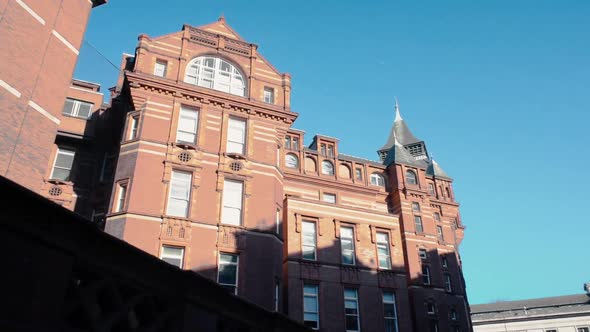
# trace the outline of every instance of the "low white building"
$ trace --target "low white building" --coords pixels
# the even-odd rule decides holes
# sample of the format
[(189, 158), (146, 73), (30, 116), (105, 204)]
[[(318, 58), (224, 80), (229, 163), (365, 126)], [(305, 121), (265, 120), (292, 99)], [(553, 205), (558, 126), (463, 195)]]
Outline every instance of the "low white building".
[(474, 332), (497, 332), (501, 331), (528, 332), (590, 332), (590, 293), (584, 294), (553, 297), (516, 301), (507, 301), (487, 304), (471, 305), (471, 316)]

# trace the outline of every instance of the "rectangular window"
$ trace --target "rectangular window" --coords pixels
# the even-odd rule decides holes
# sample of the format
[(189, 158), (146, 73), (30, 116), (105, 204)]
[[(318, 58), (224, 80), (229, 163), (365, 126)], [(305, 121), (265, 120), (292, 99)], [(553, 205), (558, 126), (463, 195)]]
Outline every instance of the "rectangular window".
[(189, 172), (179, 171), (173, 170), (171, 176), (167, 208), (166, 214), (171, 216), (186, 217), (188, 216), (189, 203), (190, 199), (192, 182), (192, 174)]
[(451, 309), (451, 311), (450, 316), (451, 320), (456, 321), (457, 319), (457, 313), (455, 309)]
[(158, 59), (155, 64), (154, 69), (154, 74), (155, 76), (164, 77), (166, 76), (167, 65), (167, 61)]
[(340, 232), (340, 240), (342, 256), (342, 263), (344, 264), (355, 265), (355, 259), (354, 236), (354, 227), (341, 227)]
[(315, 222), (303, 221), (302, 224), (302, 258), (310, 260), (316, 260), (316, 226)]
[(427, 304), (426, 302), (427, 312), (429, 314), (434, 315), (436, 312), (436, 305), (434, 303), (430, 302), (428, 302)]
[(429, 257), (427, 257), (427, 253), (426, 249), (419, 249), (418, 254), (419, 252), (419, 257), (421, 260), (425, 260)]
[(115, 204), (115, 211), (113, 212), (119, 212), (124, 210), (125, 209), (125, 205), (127, 188), (128, 184), (126, 183), (120, 183), (118, 186), (117, 200)]
[(281, 221), (280, 209), (277, 208), (276, 213), (276, 234), (280, 234), (280, 227)]
[(264, 87), (264, 102), (270, 104), (274, 104), (274, 89), (269, 87)]
[(442, 262), (442, 266), (443, 268), (447, 268), (448, 266), (448, 261), (447, 257), (442, 256), (444, 257), (441, 258)]
[(434, 185), (432, 183), (428, 183), (428, 192), (429, 194), (434, 196), (435, 194), (434, 189)]
[(428, 285), (430, 285), (431, 282), (430, 277), (430, 269), (428, 265), (422, 265), (422, 280), (423, 284)]
[(389, 238), (387, 233), (381, 232), (377, 232), (376, 235), (378, 262), (378, 267), (381, 269), (391, 269), (391, 264), (389, 246)]
[(322, 199), (324, 202), (331, 203), (335, 204), (336, 202), (336, 196), (335, 194), (327, 193), (323, 193), (323, 199)]
[(183, 264), (184, 248), (180, 247), (166, 246), (162, 246), (160, 258), (164, 261), (170, 264), (178, 267), (183, 269)]
[(286, 137), (285, 135), (285, 149), (291, 149), (291, 136), (287, 135)]
[(421, 216), (414, 216), (415, 226), (417, 234), (418, 233), (423, 233), (424, 231)]
[(54, 165), (52, 170), (51, 179), (57, 179), (67, 181), (69, 181), (73, 165), (75, 154), (74, 150), (67, 149), (59, 147), (55, 158)]
[(239, 259), (237, 254), (220, 253), (219, 257), (218, 276), (218, 283), (224, 288), (228, 290), (234, 294), (237, 294), (238, 269)]
[(321, 144), (320, 147), (320, 151), (322, 156), (326, 156), (326, 146), (325, 144)]
[(293, 137), (292, 142), (292, 149), (296, 151), (299, 151), (299, 138), (297, 137)]
[(436, 226), (437, 230), (437, 235), (438, 239), (440, 242), (444, 242), (444, 236), (442, 226)]
[(577, 330), (577, 332), (590, 332), (590, 331), (589, 327), (578, 327)]
[(224, 179), (223, 199), (222, 224), (241, 225), (242, 208), (243, 194), (243, 182), (229, 179)]
[(416, 202), (412, 202), (412, 211), (415, 212), (419, 212), (421, 211), (420, 206), (420, 204)]
[(67, 98), (64, 105), (63, 114), (69, 116), (76, 117), (84, 119), (88, 119), (90, 117), (94, 104), (88, 102)]
[(444, 278), (445, 290), (448, 292), (452, 292), (452, 284), (451, 275), (447, 273), (444, 274)]
[(315, 330), (319, 329), (319, 312), (318, 289), (318, 285), (304, 284), (303, 294), (304, 306), (304, 315), (303, 319), (304, 321), (304, 325), (311, 328)]
[(440, 218), (440, 214), (437, 212), (435, 212), (433, 216), (434, 216), (434, 218), (435, 222), (439, 222), (441, 221)]
[(346, 331), (360, 331), (359, 316), (358, 293), (356, 289), (350, 288), (344, 288), (345, 312), (345, 319)]
[(435, 320), (431, 320), (430, 323), (430, 331), (433, 332), (438, 332), (438, 322)]
[(327, 155), (330, 157), (334, 157), (334, 147), (332, 145), (328, 145), (327, 148)]
[(232, 153), (245, 154), (246, 123), (246, 121), (242, 119), (230, 118), (229, 120), (228, 129), (227, 144), (226, 153)]
[(185, 106), (181, 106), (177, 130), (176, 139), (176, 143), (185, 143), (196, 144), (197, 133), (198, 123), (198, 109), (190, 108)]
[(131, 140), (136, 138), (137, 136), (138, 127), (139, 123), (139, 117), (138, 115), (130, 118), (130, 122), (128, 140)]
[(355, 174), (356, 180), (361, 181), (362, 181), (363, 177), (362, 176), (362, 170), (360, 168), (356, 168), (355, 170)]
[(395, 295), (393, 292), (383, 292), (384, 317), (385, 323), (385, 332), (398, 332), (397, 313)]

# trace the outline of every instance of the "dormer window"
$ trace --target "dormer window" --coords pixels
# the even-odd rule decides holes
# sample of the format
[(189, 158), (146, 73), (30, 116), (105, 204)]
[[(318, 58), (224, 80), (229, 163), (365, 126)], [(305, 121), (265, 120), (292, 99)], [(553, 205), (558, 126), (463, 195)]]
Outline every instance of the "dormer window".
[(270, 104), (274, 104), (274, 89), (269, 87), (264, 87), (264, 102)]
[(240, 96), (245, 96), (245, 90), (246, 84), (243, 75), (240, 70), (229, 62), (217, 57), (206, 56), (202, 56), (196, 58), (189, 63), (187, 67), (184, 82)]
[(287, 135), (285, 137), (285, 149), (299, 151), (299, 137), (295, 136)]

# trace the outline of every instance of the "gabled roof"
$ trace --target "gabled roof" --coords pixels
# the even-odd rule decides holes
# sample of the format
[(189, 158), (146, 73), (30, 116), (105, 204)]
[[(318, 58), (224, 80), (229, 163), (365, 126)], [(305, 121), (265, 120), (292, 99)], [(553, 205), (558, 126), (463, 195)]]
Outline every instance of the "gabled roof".
[(401, 164), (412, 165), (420, 167), (426, 167), (425, 160), (416, 160), (416, 158), (411, 155), (397, 139), (394, 135), (394, 144), (389, 150), (387, 154), (386, 158), (383, 163), (386, 167), (392, 164)]
[(378, 151), (388, 150), (394, 146), (395, 139), (397, 139), (401, 145), (407, 145), (413, 143), (422, 142), (412, 134), (410, 130), (401, 116), (398, 103), (396, 98), (395, 107), (395, 117), (393, 125), (388, 138), (386, 142)]
[(440, 178), (452, 179), (439, 165), (434, 159), (431, 159), (426, 170), (426, 175), (428, 176), (432, 176)]
[(222, 35), (230, 38), (239, 40), (244, 42), (244, 39), (234, 30), (227, 24), (224, 16), (222, 14), (217, 21), (212, 23), (196, 27), (199, 29), (207, 31), (213, 33)]

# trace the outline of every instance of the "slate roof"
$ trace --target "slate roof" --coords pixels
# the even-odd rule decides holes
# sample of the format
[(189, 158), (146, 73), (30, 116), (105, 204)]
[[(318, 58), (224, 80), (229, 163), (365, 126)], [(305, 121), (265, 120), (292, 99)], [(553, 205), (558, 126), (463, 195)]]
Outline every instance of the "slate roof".
[(451, 177), (447, 175), (447, 174), (434, 159), (431, 159), (426, 170), (426, 175), (430, 176), (434, 176), (439, 178), (452, 179)]
[(395, 118), (394, 123), (391, 129), (390, 134), (386, 142), (379, 150), (379, 151), (391, 149), (394, 145), (396, 139), (403, 145), (407, 145), (413, 143), (421, 142), (421, 140), (417, 138), (412, 134), (410, 130), (401, 116), (398, 103), (396, 99), (395, 110)]
[(394, 163), (400, 163), (408, 165), (412, 165), (420, 167), (426, 168), (427, 164), (427, 159), (422, 160), (418, 160), (409, 153), (397, 139), (394, 135), (394, 143), (392, 147), (388, 150), (387, 156), (383, 163), (386, 167)]
[(538, 316), (546, 316), (584, 312), (584, 315), (590, 315), (590, 295), (584, 294), (572, 295), (553, 297), (513, 301), (506, 301), (486, 304), (470, 305), (472, 319), (474, 323), (478, 321), (499, 320), (516, 320)]

